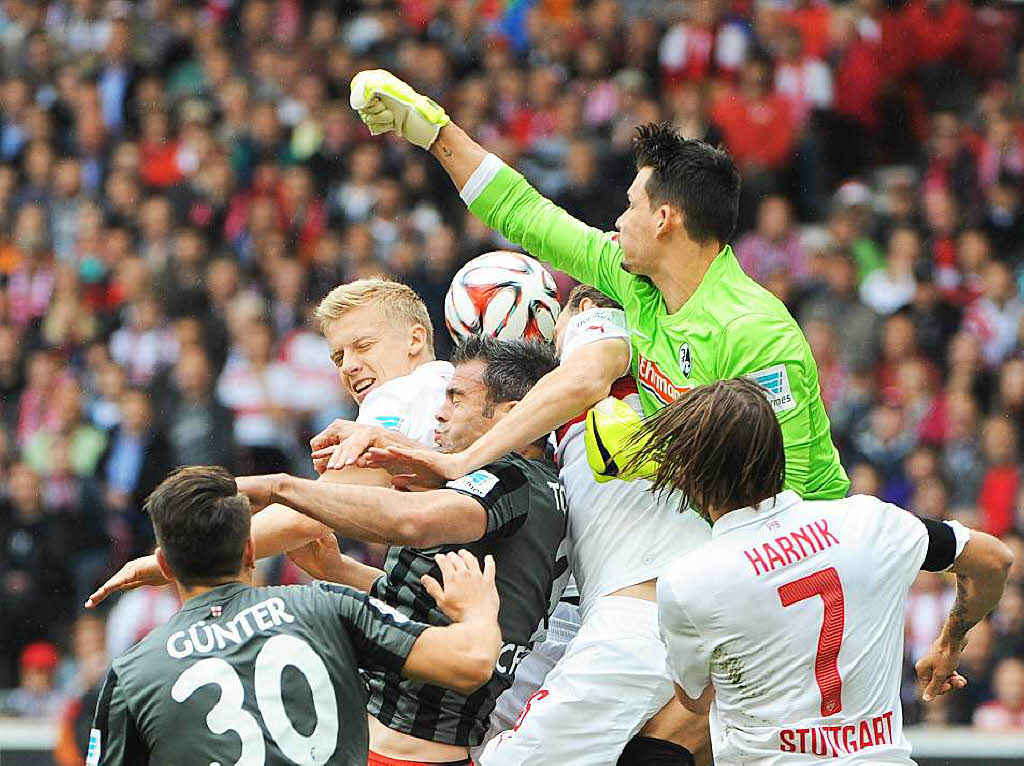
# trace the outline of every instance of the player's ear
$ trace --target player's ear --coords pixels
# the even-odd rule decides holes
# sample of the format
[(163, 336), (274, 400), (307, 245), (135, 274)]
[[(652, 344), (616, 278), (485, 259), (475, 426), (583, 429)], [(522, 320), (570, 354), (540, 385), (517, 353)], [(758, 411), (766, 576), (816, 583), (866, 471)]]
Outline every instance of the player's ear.
[(422, 352), (427, 345), (427, 330), (422, 324), (416, 323), (411, 328), (410, 336), (409, 355), (415, 356)]
[(656, 232), (656, 236), (661, 236), (671, 233), (677, 226), (681, 224), (681, 217), (679, 213), (667, 204), (663, 204), (658, 207), (657, 213), (658, 219)]
[(518, 402), (516, 401), (500, 402), (494, 406), (495, 415), (505, 416)]
[(577, 313), (581, 313), (595, 307), (594, 302), (590, 298), (584, 297), (580, 301)]
[(162, 574), (167, 580), (172, 582), (177, 579), (174, 575), (161, 548), (157, 547), (155, 550), (155, 555), (158, 566)]
[(243, 569), (248, 570), (254, 569), (256, 564), (255, 549), (254, 539), (250, 536), (246, 542), (243, 560)]

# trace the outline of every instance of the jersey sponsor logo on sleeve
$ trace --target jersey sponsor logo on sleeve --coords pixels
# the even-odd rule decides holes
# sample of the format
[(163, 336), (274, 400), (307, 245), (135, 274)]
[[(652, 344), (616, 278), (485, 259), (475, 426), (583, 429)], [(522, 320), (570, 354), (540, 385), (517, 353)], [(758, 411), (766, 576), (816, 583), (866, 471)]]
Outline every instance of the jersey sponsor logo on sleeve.
[(794, 409), (797, 405), (792, 393), (785, 363), (781, 363), (750, 374), (746, 376), (764, 388), (773, 409), (777, 414)]
[(691, 388), (689, 387), (679, 387), (666, 375), (662, 372), (656, 363), (638, 354), (637, 372), (636, 376), (638, 384), (664, 405), (670, 404)]
[(446, 487), (465, 492), (480, 497), (486, 496), (497, 484), (499, 480), (497, 476), (485, 470), (480, 469), (460, 478), (447, 482)]
[(400, 430), (402, 422), (401, 416), (376, 416), (375, 419), (382, 427), (388, 430)]
[(100, 762), (101, 752), (101, 745), (102, 735), (100, 729), (92, 728), (90, 731), (89, 743), (85, 762), (87, 766), (98, 766)]

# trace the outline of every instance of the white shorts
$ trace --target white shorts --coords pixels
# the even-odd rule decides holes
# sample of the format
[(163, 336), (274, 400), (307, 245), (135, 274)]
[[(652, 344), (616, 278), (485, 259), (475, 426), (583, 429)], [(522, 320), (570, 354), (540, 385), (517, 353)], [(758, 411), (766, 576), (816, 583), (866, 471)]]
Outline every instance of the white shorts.
[(489, 742), (477, 761), (482, 766), (514, 766), (541, 765), (614, 766), (627, 742), (674, 696), (673, 686), (667, 674), (666, 651), (659, 634), (657, 603), (628, 597), (607, 596), (598, 600), (561, 660), (548, 675), (541, 689), (528, 701), (514, 726)]
[(565, 601), (560, 601), (551, 615), (546, 639), (537, 645), (522, 659), (515, 671), (513, 685), (499, 696), (494, 710), (491, 714), (489, 727), (482, 744), (472, 750), (471, 754), (476, 762), (487, 743), (502, 732), (512, 728), (527, 702), (543, 684), (548, 674), (565, 653), (570, 641), (577, 635), (581, 624), (579, 607)]

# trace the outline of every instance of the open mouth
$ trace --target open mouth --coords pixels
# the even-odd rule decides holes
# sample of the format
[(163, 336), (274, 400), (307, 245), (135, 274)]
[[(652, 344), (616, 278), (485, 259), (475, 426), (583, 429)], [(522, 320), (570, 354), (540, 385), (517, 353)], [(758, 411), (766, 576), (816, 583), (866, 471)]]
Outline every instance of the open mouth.
[(355, 395), (361, 397), (366, 394), (375, 382), (375, 378), (368, 378), (359, 381), (353, 384), (352, 388)]

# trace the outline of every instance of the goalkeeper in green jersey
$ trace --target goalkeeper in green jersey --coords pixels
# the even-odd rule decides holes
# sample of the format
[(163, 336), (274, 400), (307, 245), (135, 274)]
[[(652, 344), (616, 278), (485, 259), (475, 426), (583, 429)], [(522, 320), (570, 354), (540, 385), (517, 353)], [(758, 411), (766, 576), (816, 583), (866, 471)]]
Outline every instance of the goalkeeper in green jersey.
[[(638, 128), (635, 145), (638, 171), (628, 191), (628, 206), (616, 222), (617, 234), (607, 234), (580, 222), (543, 197), (520, 174), (489, 153), (450, 120), (441, 107), (383, 69), (357, 73), (352, 82), (351, 104), (374, 134), (394, 131), (438, 157), (474, 214), (537, 257), (622, 303), (630, 331), (630, 363), (645, 414), (653, 413), (693, 387), (739, 376), (751, 377), (765, 388), (783, 431), (786, 455), (786, 485), (808, 500), (844, 497), (850, 484), (831, 439), (830, 424), (821, 399), (816, 366), (802, 331), (782, 303), (743, 272), (728, 243), (736, 224), (740, 181), (736, 166), (726, 153), (699, 141), (683, 139), (667, 125), (645, 125)], [(572, 418), (605, 396), (616, 376), (614, 359), (607, 365), (591, 362), (602, 375), (561, 375), (561, 388), (546, 397), (550, 406), (524, 406), (509, 415), (501, 430), (463, 454), (440, 457), (434, 469), (459, 476), (489, 454), (503, 454)], [(612, 476), (625, 461), (616, 457), (615, 443), (624, 441), (629, 429), (593, 421), (604, 441), (599, 450), (591, 437), (591, 462), (597, 472)]]

